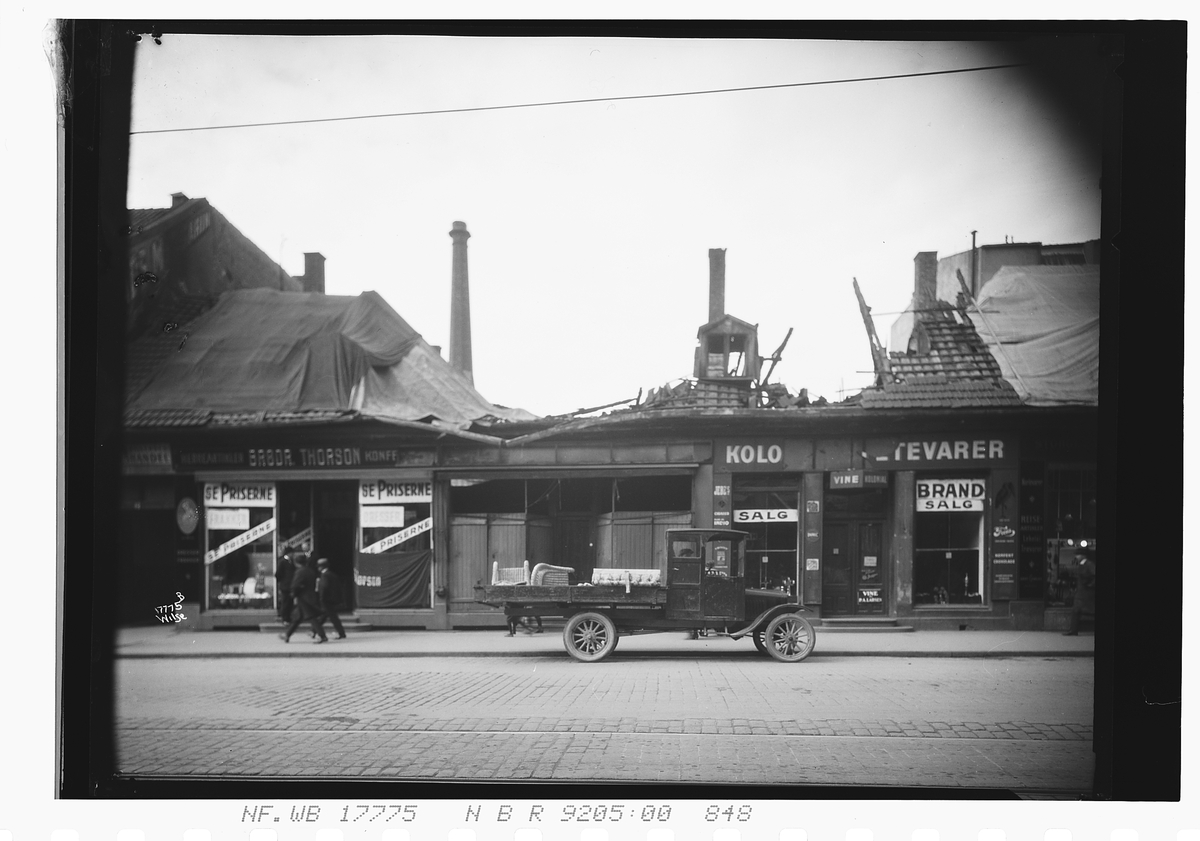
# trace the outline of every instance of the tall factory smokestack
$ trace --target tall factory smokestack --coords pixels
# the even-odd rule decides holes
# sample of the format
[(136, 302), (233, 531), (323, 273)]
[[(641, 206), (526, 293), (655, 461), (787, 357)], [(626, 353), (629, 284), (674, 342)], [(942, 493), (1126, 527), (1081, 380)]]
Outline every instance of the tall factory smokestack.
[(710, 323), (725, 315), (725, 249), (709, 249), (710, 279), (709, 311), (708, 322)]
[(473, 383), (467, 251), (467, 240), (470, 236), (465, 223), (460, 221), (455, 221), (449, 234), (453, 240), (452, 275), (452, 291), (449, 360), (450, 365), (461, 372)]

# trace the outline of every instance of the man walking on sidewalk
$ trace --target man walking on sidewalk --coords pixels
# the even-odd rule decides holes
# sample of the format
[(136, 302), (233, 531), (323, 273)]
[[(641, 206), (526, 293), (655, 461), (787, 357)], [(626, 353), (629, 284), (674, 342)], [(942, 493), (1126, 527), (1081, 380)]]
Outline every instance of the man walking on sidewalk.
[(319, 638), (315, 642), (322, 643), (328, 642), (323, 626), (320, 606), (317, 602), (316, 593), (317, 574), (307, 556), (300, 552), (295, 559), (297, 568), (293, 578), (291, 590), (296, 604), (296, 613), (287, 629), (280, 637), (286, 643), (301, 623), (306, 620), (311, 620), (313, 633)]
[(331, 569), (328, 558), (322, 558), (317, 561), (317, 565), (319, 577), (317, 583), (317, 594), (323, 617), (331, 622), (337, 634), (339, 639), (344, 639), (346, 634), (337, 612), (337, 609), (341, 602), (341, 593), (340, 582), (337, 576)]

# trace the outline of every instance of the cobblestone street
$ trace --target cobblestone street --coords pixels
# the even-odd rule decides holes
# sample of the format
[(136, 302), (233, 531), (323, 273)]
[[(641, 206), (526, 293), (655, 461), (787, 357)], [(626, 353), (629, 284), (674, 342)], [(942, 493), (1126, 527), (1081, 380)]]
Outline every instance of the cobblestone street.
[(853, 658), (783, 666), (754, 657), (708, 662), (682, 657), (583, 665), (567, 661), (494, 657), (433, 662), (428, 659), (256, 659), (124, 660), (117, 663), (119, 770), (139, 776), (327, 777), (778, 782), (818, 785), (893, 785), (1086, 791), (1092, 782), (1092, 662), (1071, 658), (953, 659)]

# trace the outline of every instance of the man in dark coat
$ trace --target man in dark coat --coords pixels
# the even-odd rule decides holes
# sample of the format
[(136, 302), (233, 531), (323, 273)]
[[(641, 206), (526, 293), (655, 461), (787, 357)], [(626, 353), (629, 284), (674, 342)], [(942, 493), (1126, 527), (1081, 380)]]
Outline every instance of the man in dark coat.
[(295, 568), (292, 557), (288, 552), (280, 557), (276, 569), (276, 586), (278, 598), (278, 617), (285, 625), (290, 624), (292, 617), (292, 612), (294, 604), (291, 592), (291, 586), (294, 578)]
[(303, 554), (298, 554), (295, 559), (297, 568), (292, 581), (291, 592), (298, 609), (288, 628), (280, 637), (286, 643), (302, 622), (311, 620), (313, 633), (319, 638), (315, 641), (319, 643), (329, 642), (323, 627), (321, 609), (317, 601), (316, 590), (317, 576), (314, 567)]
[(331, 570), (328, 558), (322, 558), (317, 561), (318, 576), (317, 589), (318, 599), (323, 617), (331, 622), (340, 640), (347, 636), (336, 610), (341, 602), (340, 578)]

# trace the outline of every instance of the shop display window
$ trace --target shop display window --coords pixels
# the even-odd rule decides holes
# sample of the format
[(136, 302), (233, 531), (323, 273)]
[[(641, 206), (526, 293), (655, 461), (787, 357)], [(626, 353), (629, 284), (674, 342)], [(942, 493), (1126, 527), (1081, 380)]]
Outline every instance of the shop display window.
[(1073, 604), (1078, 583), (1078, 557), (1082, 550), (1094, 552), (1096, 547), (1097, 511), (1096, 472), (1093, 468), (1051, 466), (1046, 473), (1045, 493), (1047, 534), (1046, 539), (1046, 602), (1053, 606), (1068, 606)]
[[(208, 609), (255, 608), (273, 610), (275, 606), (275, 580), (274, 575), (275, 535), (273, 529), (248, 543), (225, 554), (208, 564)], [(210, 509), (206, 518), (210, 524), (214, 522), (220, 527), (207, 529), (208, 551), (213, 551), (254, 529), (271, 525), (275, 515), (274, 507), (241, 509)]]
[[(777, 477), (770, 487), (763, 477), (748, 477), (745, 482), (740, 475), (735, 485), (733, 500), (734, 517), (733, 528), (749, 533), (745, 552), (747, 585), (753, 588), (779, 590), (795, 594), (799, 536), (799, 478), (794, 476)], [(738, 512), (763, 512), (753, 514)]]
[(984, 559), (983, 542), (983, 511), (935, 512), (918, 511), (915, 516), (913, 589), (913, 603), (919, 605), (948, 605), (983, 604)]

